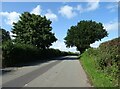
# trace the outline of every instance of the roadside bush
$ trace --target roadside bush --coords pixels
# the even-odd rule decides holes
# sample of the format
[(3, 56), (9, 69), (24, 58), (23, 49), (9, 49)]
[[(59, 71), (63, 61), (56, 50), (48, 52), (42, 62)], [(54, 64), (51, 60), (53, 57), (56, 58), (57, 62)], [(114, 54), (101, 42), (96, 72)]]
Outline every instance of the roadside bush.
[(65, 56), (69, 54), (68, 52), (63, 52), (57, 49), (49, 48), (51, 49), (46, 49), (42, 50), (44, 49), (39, 49), (36, 47), (32, 45), (25, 44), (21, 44), (19, 43), (15, 44), (11, 41), (7, 41), (3, 43), (2, 50), (3, 50), (2, 65), (3, 67), (14, 66), (18, 65), (19, 64), (30, 62), (38, 60), (44, 61), (47, 60), (52, 60), (50, 59), (56, 57), (61, 56)]
[(120, 58), (120, 48), (119, 50), (120, 44), (120, 37), (103, 43), (101, 44), (100, 45), (98, 48), (90, 48), (86, 51), (89, 56), (93, 58), (95, 62), (94, 62), (96, 66), (97, 69), (103, 72), (107, 75), (113, 77), (113, 80), (116, 81), (116, 86), (118, 86), (119, 72), (120, 60), (119, 62)]
[(56, 49), (53, 49), (52, 48), (48, 49), (42, 50), (43, 56), (43, 58), (49, 58), (53, 57), (62, 56), (61, 52), (62, 53), (60, 50)]
[(11, 41), (7, 41), (3, 43), (2, 46), (2, 52), (3, 50), (2, 55), (2, 67), (6, 67), (5, 66), (13, 64), (13, 61), (11, 57), (11, 53), (13, 49), (13, 43)]
[(8, 41), (4, 43), (2, 47), (3, 52), (3, 56), (2, 61), (3, 67), (8, 66), (13, 66), (19, 63), (31, 61), (39, 58), (38, 54), (39, 50), (37, 50), (37, 48), (31, 45), (21, 44), (14, 44), (10, 41)]
[(98, 87), (98, 88), (99, 89), (99, 87), (103, 87), (103, 88), (106, 87), (114, 87), (117, 85), (114, 85), (119, 83), (115, 81), (114, 80), (116, 79), (107, 74), (102, 70), (100, 70), (98, 63), (96, 59), (97, 59), (97, 56), (91, 54), (90, 56), (89, 54), (89, 49), (90, 51), (91, 52), (97, 51), (96, 50), (95, 48), (95, 50), (92, 48), (90, 48), (90, 50), (89, 48), (87, 52), (86, 50), (81, 56), (80, 61), (84, 69), (85, 70), (87, 75), (88, 75), (88, 77), (90, 80), (91, 85), (95, 86), (93, 87)]
[(120, 48), (119, 50), (120, 44), (120, 37), (115, 39), (114, 39), (110, 41), (102, 43), (99, 48), (100, 48), (102, 56), (100, 57), (99, 58), (99, 64), (103, 71), (109, 75), (115, 78), (116, 82), (118, 81), (119, 77), (119, 72), (120, 60), (119, 62), (120, 58)]

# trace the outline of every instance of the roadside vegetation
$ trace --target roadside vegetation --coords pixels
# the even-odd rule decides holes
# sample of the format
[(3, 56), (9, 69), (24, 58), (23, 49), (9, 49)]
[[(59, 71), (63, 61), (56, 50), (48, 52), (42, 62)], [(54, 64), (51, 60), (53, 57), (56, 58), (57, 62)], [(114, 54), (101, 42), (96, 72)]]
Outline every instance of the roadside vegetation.
[(87, 49), (90, 48), (90, 44), (94, 43), (95, 41), (99, 41), (103, 38), (107, 36), (108, 36), (108, 34), (106, 30), (106, 28), (105, 30), (102, 23), (90, 20), (83, 20), (79, 22), (78, 21), (77, 25), (73, 26), (70, 27), (67, 32), (67, 36), (63, 39), (65, 39), (65, 43), (67, 47), (74, 47), (74, 45), (81, 54)]
[(114, 87), (119, 86), (118, 81), (119, 83), (118, 79), (120, 79), (119, 76), (119, 71), (120, 61), (118, 61), (120, 58), (120, 50), (118, 48), (120, 45), (120, 37), (107, 42), (102, 43), (98, 48), (91, 48), (90, 45), (91, 44), (95, 42), (95, 41), (99, 41), (103, 38), (108, 36), (108, 34), (102, 23), (98, 22), (100, 23), (91, 20), (85, 21), (87, 20), (84, 20), (77, 23), (77, 25), (73, 26), (72, 26), (68, 29), (67, 36), (63, 39), (65, 39), (65, 43), (67, 47), (77, 47), (77, 50), (80, 51), (80, 59), (81, 63), (83, 66), (90, 79), (93, 86), (98, 87)]
[(11, 31), (13, 34), (11, 40), (10, 33), (4, 29), (0, 28), (1, 36), (2, 34), (2, 39), (0, 40), (2, 44), (2, 67), (17, 66), (19, 64), (24, 63), (33, 62), (37, 60), (46, 61), (50, 60), (55, 57), (69, 55), (74, 54), (75, 56), (75, 53), (69, 52), (59, 51), (61, 50), (49, 48), (52, 44), (53, 42), (57, 41), (57, 38), (53, 35), (55, 34), (51, 32), (52, 30), (51, 23), (53, 23), (44, 16), (45, 17), (43, 17), (39, 15), (31, 14), (29, 12), (25, 12), (21, 14), (20, 19), (17, 23), (13, 23), (13, 26)]
[(0, 30), (0, 51), (2, 48), (2, 30)]
[(120, 63), (119, 59), (120, 61), (120, 52), (119, 48), (120, 44), (120, 37), (115, 39), (114, 39), (110, 41), (105, 42), (101, 44), (100, 45), (98, 48), (90, 48), (83, 53), (80, 57), (80, 61), (88, 76), (93, 85), (93, 86), (98, 87), (117, 87), (119, 86), (119, 82), (120, 76), (119, 77), (120, 72), (119, 71)]
[[(90, 20), (88, 21), (85, 20), (78, 22), (76, 26), (71, 26), (68, 30), (67, 35), (64, 39), (67, 47), (74, 47), (74, 45), (81, 54), (80, 57), (80, 61), (84, 68), (93, 86), (98, 87), (118, 87), (119, 85), (119, 79), (120, 54), (120, 48), (119, 50), (120, 42), (120, 37), (103, 43), (97, 48), (91, 48), (90, 45), (96, 41), (100, 41), (103, 38), (108, 36), (108, 34), (102, 23), (98, 23), (94, 21)], [(44, 16), (43, 17), (39, 15), (31, 14), (29, 12), (25, 12), (21, 14), (20, 19), (17, 23), (13, 23), (13, 26), (11, 31), (13, 35), (11, 40), (10, 33), (4, 29), (0, 28), (0, 34), (1, 36), (2, 34), (2, 40), (0, 36), (0, 42), (2, 44), (2, 51), (0, 54), (2, 54), (2, 67), (16, 66), (17, 65), (21, 63), (25, 63), (32, 62), (38, 60), (44, 61), (55, 57), (69, 55), (79, 55), (76, 53), (60, 51), (59, 49), (54, 49), (50, 48), (50, 47), (54, 41), (55, 43), (57, 40), (54, 33), (52, 33), (51, 21)], [(1, 45), (0, 43), (0, 49)]]
[(53, 59), (50, 59), (56, 57), (61, 56), (65, 56), (71, 54), (69, 53), (73, 54), (75, 53), (64, 52), (57, 49), (51, 49), (53, 48), (45, 49), (39, 49), (36, 47), (32, 45), (20, 44), (21, 43), (15, 44), (14, 44), (10, 41), (6, 41), (8, 42), (4, 43), (4, 45), (2, 45), (3, 52), (2, 63), (3, 67), (13, 66), (17, 66), (18, 64), (22, 64), (22, 63), (24, 64), (30, 62), (34, 62), (38, 60), (41, 60), (41, 62), (51, 60)]

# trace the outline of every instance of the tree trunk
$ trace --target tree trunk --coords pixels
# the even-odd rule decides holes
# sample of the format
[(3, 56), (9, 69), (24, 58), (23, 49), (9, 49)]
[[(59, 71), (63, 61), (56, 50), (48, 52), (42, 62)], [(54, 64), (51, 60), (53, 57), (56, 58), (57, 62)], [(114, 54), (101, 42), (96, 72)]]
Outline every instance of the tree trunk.
[(77, 47), (77, 50), (81, 52), (79, 53), (82, 54), (85, 50), (85, 48)]

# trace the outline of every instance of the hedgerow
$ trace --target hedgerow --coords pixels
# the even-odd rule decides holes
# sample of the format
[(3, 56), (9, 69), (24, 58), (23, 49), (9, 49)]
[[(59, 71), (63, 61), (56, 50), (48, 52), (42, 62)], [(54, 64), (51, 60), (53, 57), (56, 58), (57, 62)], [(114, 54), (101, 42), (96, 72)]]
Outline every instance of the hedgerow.
[(95, 64), (97, 69), (103, 72), (107, 75), (112, 77), (114, 78), (110, 80), (115, 82), (115, 86), (118, 86), (119, 73), (120, 67), (119, 69), (120, 63), (120, 48), (119, 50), (120, 44), (120, 37), (115, 39), (102, 43), (103, 44), (99, 44), (101, 45), (97, 48), (89, 48), (85, 53), (89, 54), (90, 57), (94, 58)]
[(2, 66), (5, 67), (11, 66), (15, 66), (21, 63), (33, 62), (34, 61), (39, 60), (43, 61), (47, 59), (47, 60), (51, 60), (49, 59), (60, 56), (70, 55), (74, 54), (72, 55), (76, 55), (75, 53), (69, 52), (60, 51), (59, 49), (55, 49), (51, 48), (47, 49), (42, 50), (44, 49), (39, 49), (36, 47), (32, 45), (25, 44), (21, 44), (19, 43), (15, 44), (11, 41), (10, 40), (5, 42), (4, 42), (2, 46), (3, 55), (2, 56)]

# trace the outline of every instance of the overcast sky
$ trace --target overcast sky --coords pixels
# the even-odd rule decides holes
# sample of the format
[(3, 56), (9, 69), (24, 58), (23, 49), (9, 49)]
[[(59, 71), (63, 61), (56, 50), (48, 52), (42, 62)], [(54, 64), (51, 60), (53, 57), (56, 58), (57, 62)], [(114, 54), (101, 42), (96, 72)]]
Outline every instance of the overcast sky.
[(66, 48), (65, 44), (64, 43), (64, 37), (66, 36), (67, 32), (67, 31), (72, 25), (76, 25), (77, 23), (78, 22), (82, 20), (92, 20), (94, 21), (103, 23), (103, 24), (105, 28), (108, 32), (109, 33), (108, 37), (106, 37), (101, 41), (91, 44), (92, 47), (98, 47), (100, 43), (118, 37), (118, 3), (112, 2), (99, 2), (99, 0), (96, 1), (98, 2), (3, 2), (2, 5), (2, 11), (0, 12), (0, 16), (2, 16), (2, 23), (1, 27), (9, 31), (11, 31), (11, 30), (13, 23), (18, 21), (21, 14), (22, 13), (26, 11), (32, 13), (39, 15), (45, 16), (52, 21), (52, 23), (51, 25), (53, 29), (52, 32), (54, 32), (56, 37), (58, 38), (58, 41), (54, 43), (53, 44), (52, 48), (55, 48), (66, 51), (71, 51), (75, 52), (76, 50), (76, 48), (75, 47), (71, 48)]

